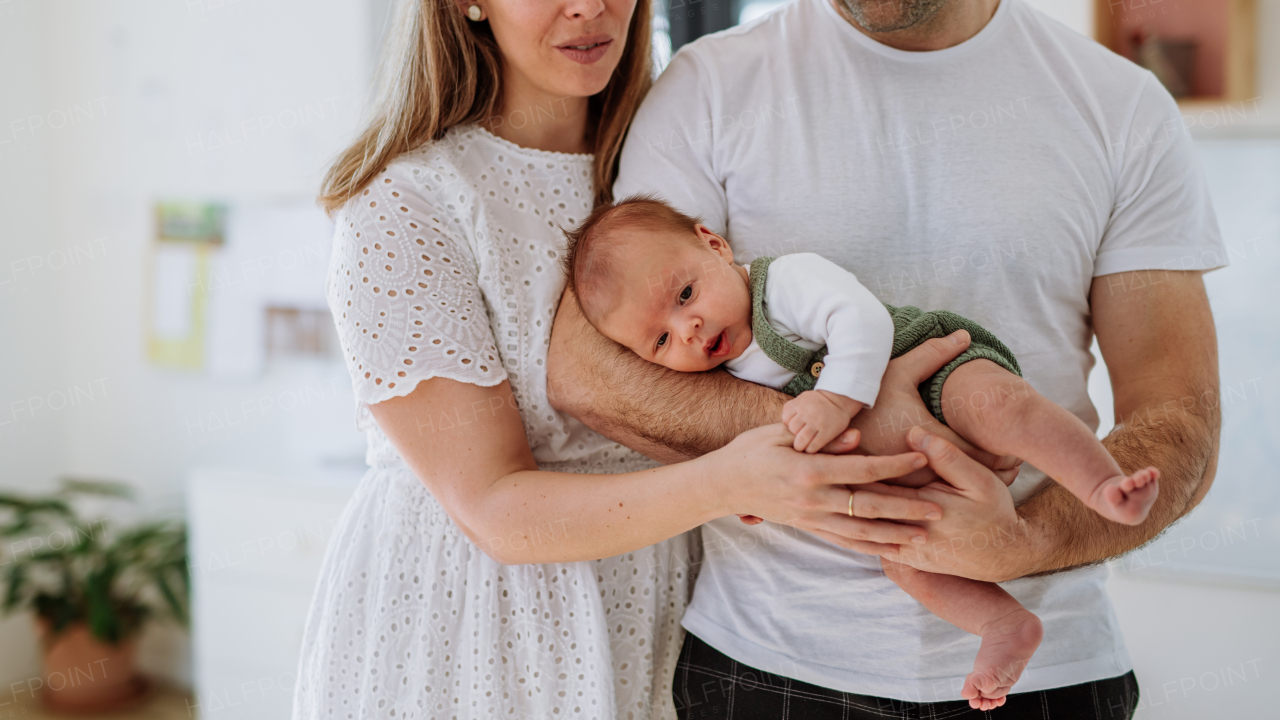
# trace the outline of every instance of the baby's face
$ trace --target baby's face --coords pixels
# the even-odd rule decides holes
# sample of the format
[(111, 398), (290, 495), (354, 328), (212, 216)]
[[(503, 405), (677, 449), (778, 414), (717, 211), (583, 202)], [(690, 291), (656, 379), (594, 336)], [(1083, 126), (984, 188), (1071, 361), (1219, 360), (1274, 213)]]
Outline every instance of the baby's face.
[(598, 325), (602, 333), (627, 347), (646, 360), (683, 372), (705, 371), (740, 355), (751, 342), (750, 297), (745, 268), (735, 264), (726, 240), (698, 224), (697, 246), (682, 239), (675, 230), (671, 237), (628, 243), (622, 264), (624, 268), (616, 300)]

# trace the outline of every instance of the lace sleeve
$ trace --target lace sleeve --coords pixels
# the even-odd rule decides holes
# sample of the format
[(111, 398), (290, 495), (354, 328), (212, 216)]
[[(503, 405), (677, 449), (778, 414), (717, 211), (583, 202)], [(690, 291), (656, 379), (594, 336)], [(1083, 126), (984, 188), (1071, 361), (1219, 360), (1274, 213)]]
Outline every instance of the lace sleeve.
[(472, 246), (462, 238), (465, 229), (442, 214), (422, 195), (406, 163), (394, 163), (345, 206), (338, 217), (327, 295), (359, 406), (358, 428), (372, 427), (368, 405), (411, 393), (418, 382), (439, 376), (483, 386), (497, 385), (507, 377), (500, 361), (478, 280), (478, 267)]

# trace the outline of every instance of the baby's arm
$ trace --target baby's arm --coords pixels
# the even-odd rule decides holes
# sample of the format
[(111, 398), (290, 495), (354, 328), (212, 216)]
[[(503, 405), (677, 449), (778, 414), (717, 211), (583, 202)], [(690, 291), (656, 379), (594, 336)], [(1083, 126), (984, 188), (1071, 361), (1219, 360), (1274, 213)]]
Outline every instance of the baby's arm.
[(817, 453), (848, 427), (850, 420), (866, 405), (860, 402), (834, 392), (823, 390), (805, 391), (783, 405), (782, 421), (795, 436), (793, 448), (799, 452)]
[(798, 451), (816, 453), (848, 427), (851, 418), (874, 401), (892, 350), (894, 327), (887, 310), (853, 274), (816, 254), (801, 253), (780, 257), (771, 264), (766, 289), (766, 309), (774, 325), (827, 348), (823, 369), (813, 391), (804, 392), (783, 406), (782, 420), (796, 437), (793, 446)]
[(884, 305), (850, 272), (818, 255), (811, 253), (798, 253), (777, 258), (770, 266), (765, 295), (765, 309), (773, 325), (827, 349), (822, 370), (813, 389), (828, 391), (857, 401), (868, 407), (873, 405), (892, 352), (894, 332), (893, 321)]

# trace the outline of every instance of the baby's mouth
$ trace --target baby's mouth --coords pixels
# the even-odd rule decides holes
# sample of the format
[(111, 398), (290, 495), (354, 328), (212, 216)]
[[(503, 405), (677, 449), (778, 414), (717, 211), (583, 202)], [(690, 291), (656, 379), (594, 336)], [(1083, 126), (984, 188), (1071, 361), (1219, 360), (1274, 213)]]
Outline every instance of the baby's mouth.
[(719, 354), (721, 349), (723, 348), (727, 350), (728, 343), (727, 342), (726, 333), (723, 331), (708, 348), (708, 354), (713, 357)]

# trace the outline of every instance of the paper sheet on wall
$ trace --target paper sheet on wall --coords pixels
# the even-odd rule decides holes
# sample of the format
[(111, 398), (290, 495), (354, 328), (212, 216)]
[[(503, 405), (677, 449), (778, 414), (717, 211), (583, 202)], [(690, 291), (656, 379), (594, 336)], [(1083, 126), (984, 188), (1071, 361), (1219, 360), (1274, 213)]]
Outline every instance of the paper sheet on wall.
[(197, 260), (194, 247), (169, 244), (158, 246), (154, 259), (154, 304), (153, 328), (156, 338), (166, 340), (181, 340), (190, 336), (194, 325), (193, 311), (194, 307), (195, 286), (193, 282), (197, 277)]
[(210, 248), (206, 245), (165, 242), (155, 244), (152, 259), (152, 279), (148, 349), (149, 359), (158, 366), (180, 369), (200, 369), (203, 359), (205, 322), (204, 317), (207, 298), (207, 288), (204, 281), (209, 265)]

